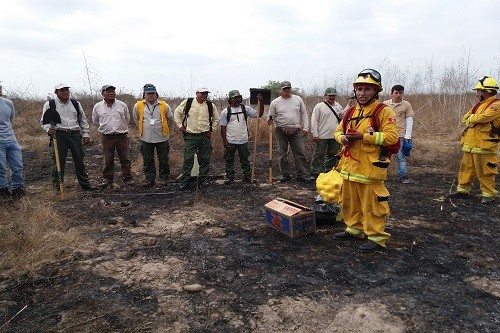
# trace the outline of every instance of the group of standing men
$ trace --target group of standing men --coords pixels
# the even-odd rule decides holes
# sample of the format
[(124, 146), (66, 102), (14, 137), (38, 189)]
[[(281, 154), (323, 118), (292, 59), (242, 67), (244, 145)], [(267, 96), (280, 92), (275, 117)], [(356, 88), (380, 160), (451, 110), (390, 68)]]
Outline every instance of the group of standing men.
[[(214, 104), (207, 100), (208, 90), (204, 88), (197, 89), (196, 98), (185, 99), (173, 113), (167, 102), (160, 100), (155, 86), (147, 83), (143, 88), (143, 98), (134, 105), (132, 112), (132, 118), (138, 129), (140, 140), (140, 149), (143, 159), (144, 181), (141, 185), (148, 187), (155, 186), (157, 173), (155, 159), (155, 153), (158, 159), (159, 184), (165, 184), (170, 176), (169, 157), (169, 138), (173, 127), (174, 119), (184, 136), (185, 141), (184, 152), (184, 159), (181, 188), (187, 188), (195, 153), (197, 153), (200, 167), (200, 176), (204, 185), (208, 176), (210, 159), (212, 150), (210, 139), (213, 127), (217, 126), (219, 119), (217, 110)], [(57, 124), (43, 124), (42, 126), (50, 136), (55, 136), (58, 142), (59, 172), (54, 147), (51, 152), (53, 162), (52, 175), (53, 188), (57, 191), (64, 178), (64, 168), (68, 150), (70, 150), (72, 155), (78, 182), (82, 190), (94, 190), (99, 188), (90, 184), (83, 160), (83, 145), (90, 143), (89, 126), (80, 103), (70, 98), (70, 86), (61, 83), (55, 86), (56, 98), (46, 102), (43, 108), (42, 121), (47, 110), (53, 108), (61, 117)], [(114, 184), (114, 155), (116, 150), (120, 161), (123, 184), (132, 185), (136, 182), (132, 178), (128, 131), (131, 116), (127, 105), (116, 99), (116, 88), (111, 85), (104, 85), (101, 90), (103, 100), (93, 106), (92, 120), (100, 133), (103, 149), (104, 165), (102, 173), (103, 180), (99, 187), (104, 188)]]
[[(299, 96), (291, 94), (290, 81), (281, 82), (280, 96), (272, 101), (269, 109), (268, 124), (274, 123), (282, 182), (291, 180), (290, 168), (287, 157), (289, 146), (294, 154), (297, 180), (308, 182), (314, 180), (318, 174), (336, 168), (344, 180), (342, 191), (342, 212), (346, 230), (335, 234), (336, 240), (363, 239), (368, 240), (358, 248), (360, 252), (371, 252), (384, 248), (390, 234), (385, 231), (385, 220), (389, 213), (388, 197), (389, 193), (384, 184), (390, 159), (384, 152), (384, 147), (397, 146), (398, 175), (402, 183), (409, 184), (406, 160), (412, 147), (413, 111), (411, 105), (403, 99), (404, 87), (400, 85), (392, 86), (390, 99), (380, 103), (378, 99), (383, 86), (380, 73), (372, 69), (365, 69), (359, 73), (353, 85), (354, 92), (344, 110), (335, 100), (336, 92), (334, 88), (326, 88), (323, 101), (315, 106), (311, 118), (312, 138), (316, 142), (309, 173), (305, 155), (304, 137), (309, 131), (308, 115), (303, 101)], [(155, 150), (158, 157), (160, 182), (166, 182), (170, 175), (169, 160), (169, 138), (174, 121), (184, 136), (184, 155), (180, 189), (188, 189), (195, 153), (198, 157), (200, 186), (206, 188), (212, 149), (211, 138), (214, 127), (220, 123), (222, 140), (225, 148), (226, 174), (225, 185), (234, 183), (234, 156), (238, 152), (243, 174), (243, 181), (250, 182), (250, 174), (247, 117), (260, 117), (263, 113), (263, 103), (258, 111), (241, 104), (243, 96), (235, 89), (228, 94), (229, 106), (221, 112), (221, 119), (215, 105), (207, 99), (209, 91), (203, 87), (196, 90), (196, 97), (183, 100), (173, 113), (166, 101), (159, 100), (155, 85), (145, 84), (143, 91), (143, 98), (134, 105), (132, 116), (140, 135), (145, 177), (144, 186), (154, 186), (156, 181)], [(474, 179), (479, 179), (482, 204), (490, 204), (496, 200), (495, 177), (498, 173), (498, 143), (500, 139), (500, 101), (495, 97), (499, 88), (495, 79), (485, 76), (474, 88), (478, 102), (464, 115), (463, 122), (467, 127), (462, 136), (461, 145), (464, 153), (459, 173), (457, 189), (450, 197), (470, 197)], [(59, 84), (55, 88), (56, 98), (45, 102), (42, 115), (43, 127), (51, 137), (57, 139), (60, 170), (56, 169), (55, 149), (50, 150), (54, 163), (52, 174), (54, 188), (58, 189), (63, 179), (67, 151), (71, 151), (79, 185), (84, 191), (97, 189), (89, 181), (83, 161), (83, 144), (90, 143), (89, 126), (80, 103), (70, 98), (69, 85)], [(128, 138), (129, 111), (126, 104), (116, 99), (114, 86), (108, 85), (102, 87), (103, 100), (94, 106), (91, 118), (101, 134), (104, 159), (102, 188), (114, 183), (114, 150), (118, 152), (121, 165), (123, 183), (133, 185)], [(15, 113), (13, 102), (0, 96), (0, 196), (4, 199), (25, 195), (21, 149), (11, 128)], [(44, 114), (50, 109), (56, 110), (60, 117), (57, 124), (43, 122)], [(7, 162), (10, 166), (11, 184), (7, 181)]]
[[(251, 167), (249, 157), (247, 117), (262, 117), (264, 109), (262, 102), (258, 111), (242, 104), (242, 95), (235, 89), (228, 94), (229, 106), (219, 114), (215, 105), (207, 99), (209, 91), (205, 88), (199, 88), (196, 92), (196, 97), (183, 100), (173, 113), (167, 102), (160, 100), (155, 86), (147, 83), (143, 88), (143, 99), (136, 103), (132, 111), (132, 118), (138, 129), (140, 140), (140, 150), (143, 158), (144, 186), (166, 183), (170, 175), (169, 158), (169, 139), (174, 121), (184, 136), (184, 157), (180, 189), (189, 188), (190, 175), (196, 155), (199, 166), (199, 185), (206, 188), (212, 150), (211, 137), (214, 128), (220, 121), (222, 138), (225, 149), (224, 153), (226, 177), (225, 184), (234, 184), (234, 163), (236, 152), (239, 156), (244, 182), (250, 182)], [(280, 96), (272, 101), (269, 109), (268, 124), (274, 123), (281, 175), (280, 181), (285, 182), (291, 179), (290, 166), (288, 160), (288, 149), (291, 148), (295, 161), (297, 181), (313, 182), (319, 173), (327, 171), (337, 165), (340, 146), (332, 137), (333, 131), (340, 122), (344, 111), (335, 98), (338, 92), (333, 88), (326, 88), (325, 101), (315, 106), (310, 123), (303, 100), (298, 96), (291, 93), (290, 81), (283, 81), (280, 88)], [(80, 103), (70, 97), (70, 86), (61, 83), (56, 85), (54, 92), (56, 97), (47, 101), (43, 107), (42, 120), (46, 111), (52, 108), (61, 116), (58, 124), (42, 124), (43, 129), (58, 141), (59, 172), (57, 166), (54, 148), (51, 149), (53, 167), (51, 172), (53, 188), (58, 192), (63, 181), (67, 154), (71, 152), (77, 180), (82, 190), (94, 190), (98, 188), (90, 183), (83, 159), (83, 146), (90, 142), (89, 125)], [(93, 106), (92, 120), (101, 135), (104, 163), (102, 174), (103, 179), (98, 187), (104, 188), (114, 184), (114, 155), (116, 150), (120, 162), (123, 184), (134, 185), (129, 148), (128, 127), (131, 117), (127, 105), (116, 98), (116, 87), (106, 84), (101, 90), (103, 100)], [(305, 153), (304, 136), (309, 132), (309, 123), (316, 143), (309, 170)], [(20, 192), (23, 188), (17, 184), (12, 184), (12, 193)], [(158, 181), (155, 159), (155, 151), (158, 161)], [(11, 162), (15, 170), (17, 163)], [(350, 101), (356, 100), (351, 96)], [(22, 189), (14, 191), (18, 187)]]

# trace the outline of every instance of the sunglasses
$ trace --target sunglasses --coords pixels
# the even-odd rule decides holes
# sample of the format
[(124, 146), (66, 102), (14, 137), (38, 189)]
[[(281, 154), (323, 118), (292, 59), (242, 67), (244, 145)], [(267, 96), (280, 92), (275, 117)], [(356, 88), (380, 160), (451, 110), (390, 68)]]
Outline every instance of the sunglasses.
[(366, 77), (367, 76), (371, 77), (374, 81), (379, 82), (381, 82), (381, 75), (378, 71), (371, 69), (365, 69), (358, 74), (358, 78), (360, 76)]

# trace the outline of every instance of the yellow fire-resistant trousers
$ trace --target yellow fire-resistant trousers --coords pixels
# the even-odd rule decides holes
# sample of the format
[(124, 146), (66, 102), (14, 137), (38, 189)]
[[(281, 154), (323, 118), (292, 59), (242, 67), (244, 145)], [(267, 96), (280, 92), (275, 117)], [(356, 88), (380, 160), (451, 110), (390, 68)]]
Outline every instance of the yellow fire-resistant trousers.
[(477, 178), (479, 182), (481, 191), (481, 196), (486, 197), (495, 197), (499, 193), (495, 189), (495, 177), (498, 173), (499, 158), (497, 154), (476, 154), (464, 152), (459, 171), (458, 180), (457, 192), (464, 193), (470, 193), (475, 178)]
[(360, 237), (367, 236), (369, 240), (384, 246), (387, 239), (390, 238), (390, 234), (384, 231), (386, 219), (390, 212), (388, 201), (389, 193), (384, 183), (368, 184), (344, 180), (342, 190), (342, 213), (344, 221), (347, 226), (346, 231), (355, 236)]

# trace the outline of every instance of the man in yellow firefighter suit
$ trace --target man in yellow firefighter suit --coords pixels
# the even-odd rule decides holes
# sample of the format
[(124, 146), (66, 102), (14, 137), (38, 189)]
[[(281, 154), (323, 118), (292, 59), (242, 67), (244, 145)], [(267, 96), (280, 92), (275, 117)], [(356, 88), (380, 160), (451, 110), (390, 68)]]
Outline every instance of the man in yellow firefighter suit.
[(458, 184), (455, 193), (450, 194), (449, 197), (470, 197), (473, 182), (477, 177), (481, 190), (481, 203), (485, 205), (493, 203), (496, 198), (498, 192), (495, 188), (495, 177), (498, 173), (499, 156), (498, 155), (498, 143), (500, 139), (500, 100), (495, 97), (499, 88), (496, 80), (486, 76), (478, 82), (474, 88), (476, 97), (478, 101), (464, 116), (462, 121), (467, 127), (463, 133), (461, 140), (463, 155), (458, 177)]
[[(347, 226), (345, 231), (334, 234), (335, 240), (358, 239), (368, 238), (359, 248), (359, 252), (368, 253), (383, 249), (390, 234), (385, 231), (385, 223), (390, 211), (388, 203), (389, 193), (383, 182), (387, 179), (387, 168), (391, 160), (381, 154), (383, 146), (389, 146), (397, 143), (399, 139), (398, 129), (394, 112), (390, 107), (383, 105), (378, 108), (378, 95), (382, 90), (381, 74), (373, 69), (366, 69), (359, 73), (353, 85), (357, 103), (351, 115), (338, 126), (334, 133), (335, 139), (343, 145), (340, 162), (337, 169), (343, 179), (342, 196), (342, 211), (343, 219)], [(380, 110), (378, 114), (379, 126), (374, 130), (372, 119), (376, 109)]]

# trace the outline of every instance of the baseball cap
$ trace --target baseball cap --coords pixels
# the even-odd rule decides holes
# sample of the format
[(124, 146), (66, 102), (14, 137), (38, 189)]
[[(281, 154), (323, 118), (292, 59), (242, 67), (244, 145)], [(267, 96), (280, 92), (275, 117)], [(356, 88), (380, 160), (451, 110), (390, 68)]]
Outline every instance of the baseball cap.
[(241, 95), (238, 90), (231, 90), (228, 95), (228, 100), (232, 99), (232, 98), (240, 96), (241, 98)]
[(291, 83), (288, 81), (283, 81), (282, 83), (281, 81), (280, 88), (291, 88)]
[(101, 92), (105, 92), (104, 91), (110, 88), (115, 89), (117, 88), (111, 85), (105, 85), (101, 88)]
[(202, 93), (207, 92), (205, 93), (210, 93), (210, 92), (207, 88), (201, 87), (199, 87), (196, 91), (196, 93)]
[(59, 89), (66, 88), (70, 88), (70, 86), (66, 84), (62, 83), (58, 83), (57, 85), (56, 83), (55, 90), (56, 92)]
[(324, 93), (325, 95), (336, 96), (337, 94), (337, 92), (335, 88), (329, 87), (325, 89), (325, 93)]
[(152, 84), (145, 84), (143, 88), (144, 93), (146, 93), (157, 92), (156, 87)]

